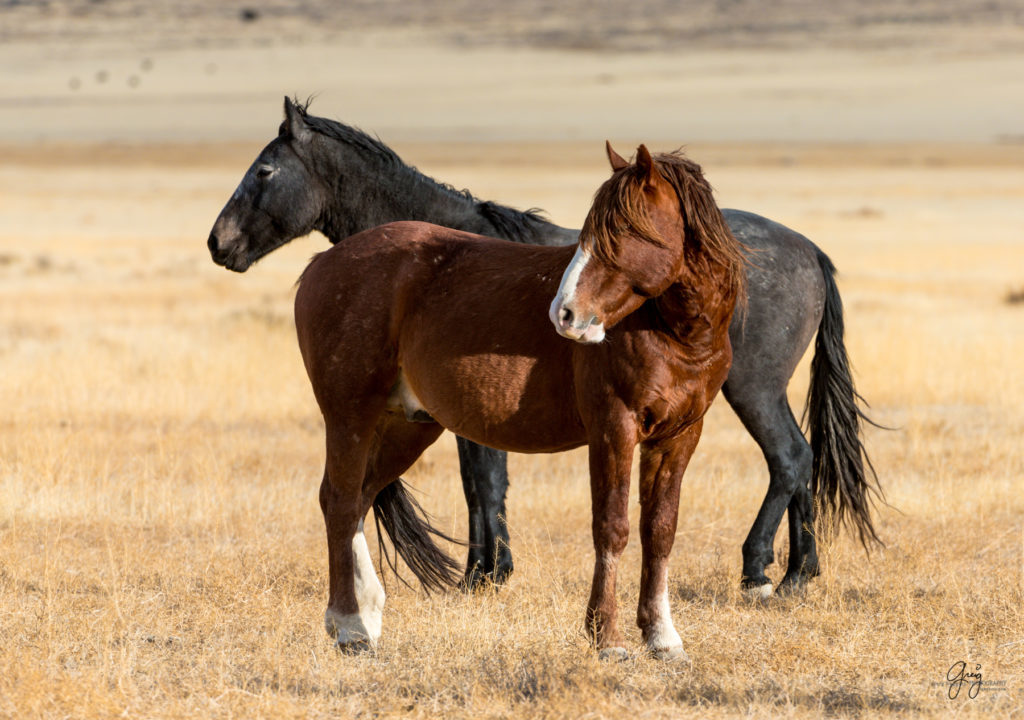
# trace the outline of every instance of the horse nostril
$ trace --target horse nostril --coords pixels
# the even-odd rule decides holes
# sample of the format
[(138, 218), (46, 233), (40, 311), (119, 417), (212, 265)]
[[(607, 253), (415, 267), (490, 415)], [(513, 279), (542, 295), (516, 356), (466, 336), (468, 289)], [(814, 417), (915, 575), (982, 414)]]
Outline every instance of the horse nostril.
[(218, 239), (215, 233), (211, 232), (208, 239), (208, 247), (211, 255), (215, 255), (219, 248)]
[(565, 328), (573, 324), (574, 315), (571, 309), (567, 307), (563, 306), (560, 310), (559, 315), (559, 321)]

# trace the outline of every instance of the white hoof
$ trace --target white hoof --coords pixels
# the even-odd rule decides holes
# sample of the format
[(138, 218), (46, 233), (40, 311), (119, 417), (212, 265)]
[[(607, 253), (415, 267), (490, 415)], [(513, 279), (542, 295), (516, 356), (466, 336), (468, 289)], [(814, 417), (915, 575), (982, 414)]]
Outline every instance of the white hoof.
[(648, 628), (643, 633), (647, 649), (654, 657), (667, 660), (686, 655), (682, 648), (682, 640), (672, 624), (670, 613), (667, 606), (667, 597), (661, 617)]
[(325, 628), (329, 636), (333, 638), (338, 648), (345, 652), (352, 653), (364, 652), (373, 649), (379, 636), (374, 638), (363, 619), (359, 614), (342, 615), (328, 608), (325, 613)]
[(359, 655), (371, 652), (374, 648), (367, 639), (363, 638), (356, 639), (343, 642), (339, 636), (335, 643), (337, 650), (346, 655)]
[(600, 650), (598, 654), (599, 660), (606, 662), (623, 662), (627, 660), (629, 656), (625, 648), (621, 647), (608, 647)]
[(685, 664), (691, 664), (690, 658), (681, 645), (663, 648), (651, 648), (651, 653), (653, 657), (661, 661)]
[(757, 586), (744, 588), (744, 593), (750, 600), (765, 600), (771, 597), (773, 593), (773, 586), (770, 582)]

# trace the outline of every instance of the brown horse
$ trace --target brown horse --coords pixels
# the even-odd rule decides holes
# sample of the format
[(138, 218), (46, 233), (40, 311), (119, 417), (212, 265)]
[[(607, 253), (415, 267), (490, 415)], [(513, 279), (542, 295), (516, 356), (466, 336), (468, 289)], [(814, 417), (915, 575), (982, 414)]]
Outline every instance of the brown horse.
[(321, 495), (329, 546), (330, 599), (324, 620), (340, 648), (358, 651), (379, 640), (384, 595), (369, 558), (361, 523), (377, 494), (397, 479), (446, 428), (486, 446), (518, 452), (556, 452), (589, 444), (595, 568), (585, 627), (604, 656), (625, 656), (615, 602), (616, 567), (629, 533), (627, 509), (631, 462), (637, 444), (641, 449), (640, 495), (643, 562), (637, 620), (649, 651), (663, 658), (686, 657), (670, 616), (667, 587), (668, 559), (675, 533), (682, 475), (699, 438), (703, 416), (728, 375), (731, 358), (729, 326), (737, 300), (745, 295), (741, 248), (727, 228), (698, 165), (678, 154), (652, 155), (641, 145), (632, 165), (607, 148), (614, 174), (598, 191), (576, 248), (531, 247), (417, 222), (393, 223), (357, 234), (316, 257), (303, 274), (295, 303), (296, 326), (303, 359), (326, 424), (327, 460)]

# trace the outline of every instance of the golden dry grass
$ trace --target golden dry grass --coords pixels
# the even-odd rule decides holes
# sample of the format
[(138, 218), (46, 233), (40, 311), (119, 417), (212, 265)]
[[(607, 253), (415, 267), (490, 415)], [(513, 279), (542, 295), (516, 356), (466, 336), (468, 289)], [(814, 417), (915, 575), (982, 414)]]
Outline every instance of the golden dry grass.
[[(353, 659), (333, 652), (321, 627), (326, 594), (325, 547), (316, 496), (322, 464), (322, 428), (294, 343), (290, 305), (293, 281), (321, 239), (298, 240), (243, 276), (230, 275), (208, 262), (204, 237), (256, 147), (242, 147), (189, 163), (195, 149), (109, 151), (77, 148), (7, 156), (0, 178), (0, 507), (0, 717), (642, 717), (1009, 716), (1024, 709), (1024, 449), (1024, 309), (1003, 299), (1024, 280), (1024, 166), (1019, 149), (710, 147), (692, 147), (726, 205), (759, 211), (801, 230), (820, 243), (841, 268), (851, 355), (874, 416), (895, 431), (868, 431), (867, 443), (893, 508), (879, 509), (879, 529), (888, 547), (869, 557), (845, 534), (824, 550), (824, 573), (802, 597), (752, 605), (738, 590), (741, 545), (767, 483), (759, 453), (723, 401), (715, 404), (687, 478), (672, 571), (672, 612), (694, 665), (682, 669), (638, 655), (622, 665), (598, 663), (580, 630), (592, 563), (585, 453), (513, 458), (509, 508), (517, 570), (501, 591), (426, 597), (388, 577), (384, 635), (377, 653)], [(409, 159), (440, 178), (522, 207), (544, 204), (561, 223), (578, 225), (604, 170), (599, 150), (569, 146), (421, 146), (402, 149)], [(445, 527), (463, 536), (465, 519), (453, 442), (447, 435), (407, 476)], [(976, 698), (947, 699), (943, 675), (957, 659), (980, 664), (988, 687)], [(634, 537), (622, 565), (620, 606), (633, 647), (640, 550)], [(795, 408), (801, 406), (807, 379), (805, 362), (790, 389)], [(775, 554), (786, 557), (784, 533)]]

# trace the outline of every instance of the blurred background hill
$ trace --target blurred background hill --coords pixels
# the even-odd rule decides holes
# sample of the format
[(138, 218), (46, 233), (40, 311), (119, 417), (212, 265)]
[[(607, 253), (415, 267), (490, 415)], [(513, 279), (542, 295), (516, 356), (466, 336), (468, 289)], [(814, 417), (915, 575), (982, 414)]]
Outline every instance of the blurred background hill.
[(419, 2), (233, 1), (217, 3), (98, 0), (74, 2), (6, 0), (0, 8), (0, 142), (63, 141), (177, 142), (263, 138), (273, 126), (283, 94), (318, 95), (318, 110), (399, 140), (601, 139), (607, 136), (675, 141), (948, 142), (1021, 142), (1024, 134), (1024, 4), (1018, 0), (870, 0), (862, 2), (715, 0), (636, 2), (471, 2), (467, 0)]
[(5, 21), (0, 40), (75, 41), (106, 39), (167, 47), (294, 43), (328, 41), (363, 32), (416, 31), (439, 42), (468, 47), (502, 46), (627, 52), (695, 48), (792, 48), (825, 47), (861, 48), (941, 46), (954, 37), (958, 46), (967, 38), (976, 49), (1023, 48), (1024, 4), (1011, 0), (870, 0), (835, 2), (796, 0), (761, 2), (754, 0), (654, 0), (626, 5), (616, 0), (557, 2), (553, 0), (430, 0), (415, 3), (405, 0), (305, 1), (228, 0), (224, 2), (143, 2), (139, 0), (6, 0), (2, 5)]

